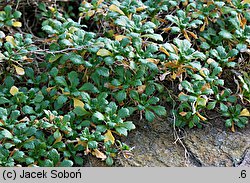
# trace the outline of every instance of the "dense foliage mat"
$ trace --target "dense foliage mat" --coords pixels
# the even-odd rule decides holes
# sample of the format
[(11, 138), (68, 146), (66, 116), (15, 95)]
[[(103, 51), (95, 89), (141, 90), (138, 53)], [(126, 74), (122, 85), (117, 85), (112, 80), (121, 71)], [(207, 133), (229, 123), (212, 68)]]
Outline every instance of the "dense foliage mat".
[(212, 116), (206, 115), (218, 113), (225, 119), (225, 125), (233, 131), (245, 127), (249, 120), (250, 92), (250, 5), (248, 0), (228, 0), (224, 1), (204, 0), (125, 0), (121, 1), (113, 0), (66, 1), (48, 2), (18, 0), (20, 1), (3, 1), (0, 5), (0, 166), (84, 166), (84, 156), (91, 154), (111, 165), (119, 152), (128, 158), (130, 148), (118, 139), (122, 136), (127, 136), (129, 131), (135, 129), (131, 115), (137, 115), (149, 122), (154, 122), (158, 118), (169, 117), (168, 123), (177, 127), (202, 127)]

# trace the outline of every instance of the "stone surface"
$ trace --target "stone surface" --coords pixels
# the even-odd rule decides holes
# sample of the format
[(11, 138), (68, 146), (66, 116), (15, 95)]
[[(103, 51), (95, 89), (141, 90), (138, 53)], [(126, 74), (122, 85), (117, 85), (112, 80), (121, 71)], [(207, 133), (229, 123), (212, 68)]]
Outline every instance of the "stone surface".
[(250, 167), (250, 149), (248, 149), (244, 157), (242, 163), (238, 166), (241, 167)]
[[(126, 159), (121, 153), (117, 158), (114, 166), (131, 167), (179, 167), (192, 166), (199, 167), (203, 166), (205, 167), (210, 166), (223, 167), (242, 166), (240, 167), (250, 166), (250, 125), (246, 128), (241, 130), (237, 129), (237, 132), (234, 133), (229, 130), (224, 128), (224, 123), (222, 119), (216, 119), (209, 126), (209, 122), (203, 129), (188, 129), (182, 130), (180, 136), (183, 144), (175, 143), (174, 130), (170, 127), (169, 122), (162, 120), (152, 123), (148, 123), (143, 121), (135, 120), (137, 129), (129, 133), (128, 137), (121, 140), (126, 143), (131, 147), (134, 147), (132, 151), (133, 157)], [(90, 162), (87, 166), (104, 166), (106, 165), (95, 158), (90, 158)]]
[[(173, 129), (170, 127), (168, 122), (160, 121), (150, 124), (142, 126), (137, 124), (137, 130), (129, 134), (129, 135), (125, 142), (131, 146), (135, 146), (133, 153), (134, 154), (133, 158), (127, 159), (120, 157), (118, 160), (120, 166), (150, 166), (148, 167), (163, 166), (179, 167), (188, 166), (214, 166), (218, 167), (249, 166), (250, 154), (245, 152), (250, 148), (250, 126), (242, 130), (239, 130), (234, 133), (229, 130), (224, 128), (224, 124), (221, 119), (213, 120), (213, 124), (207, 125), (202, 129), (184, 129), (182, 137), (183, 146), (179, 143), (174, 143), (175, 141), (173, 133), (174, 133)], [(185, 159), (185, 151), (184, 146), (188, 155)], [(145, 125), (145, 122), (141, 123)]]

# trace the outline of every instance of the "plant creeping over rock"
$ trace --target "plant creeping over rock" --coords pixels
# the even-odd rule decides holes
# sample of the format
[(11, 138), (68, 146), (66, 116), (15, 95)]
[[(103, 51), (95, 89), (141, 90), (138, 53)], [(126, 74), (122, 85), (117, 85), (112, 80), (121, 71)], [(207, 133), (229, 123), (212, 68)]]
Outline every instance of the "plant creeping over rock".
[[(178, 127), (201, 128), (212, 116), (206, 114), (219, 113), (225, 120), (225, 126), (235, 131), (246, 126), (249, 121), (250, 111), (250, 5), (248, 0), (207, 1), (179, 0), (168, 1), (164, 0), (130, 0), (120, 1), (116, 0), (68, 1), (52, 3), (35, 0), (32, 4), (22, 0), (17, 4), (9, 2), (0, 10), (0, 166), (83, 166), (85, 162), (84, 156), (91, 154), (111, 166), (118, 153), (122, 153), (127, 159), (131, 148), (121, 141), (121, 136), (127, 136), (130, 131), (136, 128), (132, 116), (137, 115), (146, 122), (157, 122), (157, 119), (169, 117), (175, 119), (165, 123)], [(32, 6), (31, 10), (27, 11), (27, 6)]]

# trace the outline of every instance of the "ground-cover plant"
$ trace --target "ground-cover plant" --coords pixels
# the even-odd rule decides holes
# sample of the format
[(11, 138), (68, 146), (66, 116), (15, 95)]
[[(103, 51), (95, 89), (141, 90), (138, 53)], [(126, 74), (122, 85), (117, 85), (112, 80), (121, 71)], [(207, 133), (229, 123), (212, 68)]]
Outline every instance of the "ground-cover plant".
[[(175, 1), (156, 0), (139, 1), (131, 0), (119, 1), (115, 0), (69, 1), (53, 3), (36, 2), (33, 6), (37, 24), (35, 30), (27, 29), (26, 12), (20, 12), (26, 0), (22, 0), (19, 5), (6, 5), (0, 11), (0, 166), (83, 166), (85, 162), (85, 155), (93, 155), (111, 165), (118, 154), (123, 154), (127, 159), (130, 148), (120, 140), (120, 136), (127, 136), (130, 131), (136, 128), (132, 115), (139, 115), (140, 122), (157, 122), (156, 118), (164, 118), (168, 115), (172, 120), (165, 124), (180, 127), (202, 127), (210, 117), (205, 113), (209, 110), (214, 112), (218, 111), (225, 120), (225, 126), (235, 131), (246, 126), (249, 120), (249, 107), (250, 103), (249, 58), (250, 39), (249, 34), (250, 5), (245, 1), (234, 0), (230, 1)], [(165, 105), (172, 109), (168, 114)], [(233, 82), (227, 82), (231, 76)], [(22, 23), (18, 20), (23, 15)]]

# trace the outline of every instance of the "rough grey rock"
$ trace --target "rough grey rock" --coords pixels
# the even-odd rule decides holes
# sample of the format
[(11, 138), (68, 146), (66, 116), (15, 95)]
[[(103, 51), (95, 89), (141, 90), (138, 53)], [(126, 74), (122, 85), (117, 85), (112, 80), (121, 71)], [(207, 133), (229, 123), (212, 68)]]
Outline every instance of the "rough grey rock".
[[(241, 164), (240, 166), (249, 166), (250, 155), (249, 150), (246, 155), (246, 151), (250, 148), (250, 126), (242, 130), (238, 130), (234, 133), (229, 130), (224, 128), (224, 123), (221, 119), (213, 120), (213, 124), (207, 125), (201, 129), (185, 129), (185, 135), (183, 137), (182, 141), (188, 153), (188, 158), (185, 158), (185, 151), (183, 146), (179, 144), (174, 144), (173, 129), (170, 127), (168, 122), (162, 121), (158, 121), (154, 123), (143, 126), (137, 126), (138, 129), (131, 133), (126, 140), (129, 145), (136, 146), (133, 151), (134, 157), (126, 160), (122, 156), (118, 160), (120, 166), (137, 166), (141, 167), (146, 166), (152, 167), (165, 166), (177, 167), (188, 166), (205, 166), (228, 167), (237, 166)], [(145, 125), (145, 122), (141, 123)]]
[[(237, 129), (237, 132), (234, 133), (229, 130), (224, 128), (224, 123), (222, 119), (215, 119), (211, 125), (207, 125), (201, 129), (188, 129), (182, 130), (182, 137), (183, 146), (179, 143), (175, 143), (173, 127), (170, 127), (169, 122), (161, 120), (153, 123), (149, 123), (138, 120), (136, 123), (137, 129), (129, 133), (128, 137), (121, 140), (134, 148), (132, 152), (133, 156), (127, 159), (121, 154), (119, 156), (116, 160), (114, 166), (131, 167), (174, 167), (193, 166), (197, 167), (204, 166), (228, 167), (237, 166), (250, 166), (250, 125), (246, 128), (241, 130)], [(90, 162), (86, 166), (104, 166), (106, 165), (95, 158), (90, 157)], [(188, 157), (184, 156), (188, 154)]]
[(238, 166), (241, 167), (250, 167), (250, 149), (248, 149), (240, 165)]

